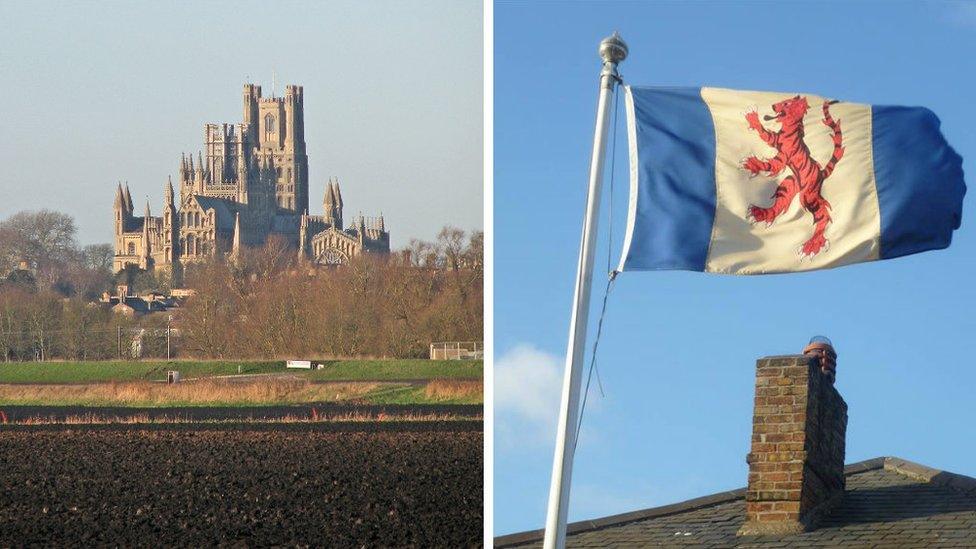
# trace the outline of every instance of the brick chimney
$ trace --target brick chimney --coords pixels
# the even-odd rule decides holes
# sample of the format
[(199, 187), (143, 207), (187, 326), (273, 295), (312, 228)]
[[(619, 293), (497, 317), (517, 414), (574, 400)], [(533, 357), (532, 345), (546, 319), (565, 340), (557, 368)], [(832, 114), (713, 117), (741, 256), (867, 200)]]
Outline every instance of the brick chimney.
[(741, 536), (756, 535), (779, 535), (803, 532), (815, 528), (818, 521), (843, 495), (845, 487), (844, 464), (847, 405), (834, 386), (836, 354), (827, 338), (814, 338), (801, 355), (768, 357), (759, 359), (756, 366), (756, 386), (751, 450), (747, 457), (749, 468), (746, 508), (747, 520), (737, 533)]

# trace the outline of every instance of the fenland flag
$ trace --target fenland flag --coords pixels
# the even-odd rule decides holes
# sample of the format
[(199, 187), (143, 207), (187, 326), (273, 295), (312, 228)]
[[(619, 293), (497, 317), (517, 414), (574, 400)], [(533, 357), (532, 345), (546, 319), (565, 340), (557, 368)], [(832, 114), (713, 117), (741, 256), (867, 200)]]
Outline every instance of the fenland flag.
[(757, 92), (710, 88), (625, 87), (630, 154), (631, 188), (627, 230), (619, 270), (688, 270), (730, 274), (762, 274), (830, 268), (860, 262), (891, 258), (947, 247), (960, 223), (965, 186), (960, 157), (942, 137), (939, 119), (926, 108), (853, 104), (808, 94)]

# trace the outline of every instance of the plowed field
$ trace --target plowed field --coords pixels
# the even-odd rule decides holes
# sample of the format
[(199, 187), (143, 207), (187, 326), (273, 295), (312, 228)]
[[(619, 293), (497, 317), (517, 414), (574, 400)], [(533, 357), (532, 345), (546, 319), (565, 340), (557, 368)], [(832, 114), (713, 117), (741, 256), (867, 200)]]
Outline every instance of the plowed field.
[(113, 428), (58, 426), (54, 428), (0, 428), (0, 546), (42, 545), (201, 546), (264, 546), (273, 545), (351, 547), (467, 547), (480, 545), (482, 537), (482, 433), (470, 429), (399, 432), (386, 430), (371, 432), (369, 424), (354, 432), (331, 432), (312, 429), (265, 430)]

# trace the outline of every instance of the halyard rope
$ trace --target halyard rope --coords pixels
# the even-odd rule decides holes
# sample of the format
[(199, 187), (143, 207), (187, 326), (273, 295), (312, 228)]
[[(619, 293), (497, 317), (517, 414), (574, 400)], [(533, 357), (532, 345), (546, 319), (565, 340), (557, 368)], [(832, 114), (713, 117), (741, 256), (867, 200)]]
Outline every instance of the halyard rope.
[(610, 175), (609, 196), (608, 225), (607, 265), (608, 279), (603, 298), (601, 312), (592, 350), (590, 365), (584, 390), (574, 441), (574, 453), (578, 442), (586, 405), (589, 389), (594, 372), (596, 372), (598, 386), (600, 391), (601, 397), (605, 397), (602, 381), (598, 370), (596, 358), (609, 296), (618, 272), (612, 268), (613, 218), (614, 185), (618, 115), (619, 110), (618, 105), (620, 82), (615, 89), (613, 101), (614, 115), (612, 129)]

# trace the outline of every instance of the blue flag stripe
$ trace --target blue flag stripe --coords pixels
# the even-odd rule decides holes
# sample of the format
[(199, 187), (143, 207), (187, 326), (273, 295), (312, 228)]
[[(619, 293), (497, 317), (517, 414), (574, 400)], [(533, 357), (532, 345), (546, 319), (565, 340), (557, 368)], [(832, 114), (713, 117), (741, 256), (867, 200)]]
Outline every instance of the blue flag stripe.
[(949, 246), (953, 230), (960, 226), (962, 199), (965, 192), (961, 158), (946, 142), (940, 130), (940, 122), (937, 116), (928, 109), (918, 107), (872, 106), (872, 119), (873, 159), (881, 220), (881, 259), (888, 259)]
[(628, 93), (638, 96), (653, 93), (653, 100), (628, 101), (628, 108), (635, 108), (635, 116), (627, 117), (636, 123), (630, 131), (638, 162), (636, 177), (637, 205), (632, 205), (628, 227), (639, 226), (641, 230), (628, 235), (629, 246), (625, 250), (621, 266), (627, 269), (654, 270), (676, 269), (701, 271), (705, 270), (716, 207), (715, 163), (716, 159), (714, 126), (711, 113), (701, 97), (700, 88), (661, 88), (645, 89), (631, 86)]

